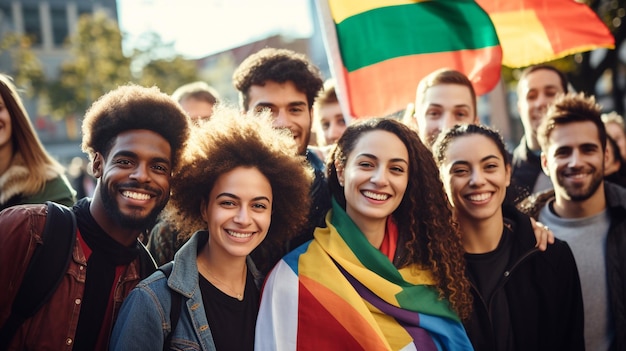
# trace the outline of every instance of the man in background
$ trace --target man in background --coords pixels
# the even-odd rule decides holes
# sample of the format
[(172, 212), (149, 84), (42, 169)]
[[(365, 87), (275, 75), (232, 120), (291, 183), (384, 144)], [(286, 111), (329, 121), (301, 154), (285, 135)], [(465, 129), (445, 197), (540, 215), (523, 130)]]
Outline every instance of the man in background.
[(187, 113), (193, 121), (209, 119), (213, 113), (213, 107), (220, 101), (219, 93), (212, 87), (206, 83), (201, 81), (197, 81), (182, 86), (176, 89), (172, 95), (173, 99), (178, 102)]
[(441, 131), (452, 127), (457, 124), (463, 124), (478, 123), (476, 103), (476, 93), (470, 80), (462, 72), (446, 68), (442, 68), (431, 73), (421, 80), (417, 88), (413, 115), (405, 115), (405, 124), (416, 128), (422, 142), (430, 148)]
[[(315, 177), (311, 189), (312, 206), (309, 215), (308, 229), (301, 235), (288, 242), (286, 249), (288, 251), (311, 239), (313, 231), (316, 226), (325, 226), (324, 221), (325, 216), (330, 207), (330, 195), (325, 179), (323, 162), (308, 146), (311, 137), (312, 111), (314, 102), (323, 85), (319, 69), (311, 63), (305, 55), (286, 49), (265, 48), (251, 55), (242, 62), (233, 74), (233, 82), (235, 87), (239, 92), (239, 101), (242, 111), (247, 112), (251, 110), (256, 111), (269, 110), (274, 117), (273, 126), (277, 128), (289, 129), (298, 147), (298, 153), (304, 156), (313, 169)], [(269, 260), (270, 267), (260, 267), (265, 274), (282, 256), (284, 252)]]
[(512, 180), (517, 186), (516, 192), (510, 195), (516, 203), (531, 194), (552, 188), (552, 184), (548, 176), (543, 173), (540, 160), (541, 148), (537, 139), (537, 128), (544, 118), (549, 106), (557, 96), (568, 92), (568, 82), (566, 76), (557, 69), (551, 66), (542, 64), (528, 67), (522, 73), (517, 86), (518, 108), (524, 131), (524, 135), (513, 153), (512, 172)]

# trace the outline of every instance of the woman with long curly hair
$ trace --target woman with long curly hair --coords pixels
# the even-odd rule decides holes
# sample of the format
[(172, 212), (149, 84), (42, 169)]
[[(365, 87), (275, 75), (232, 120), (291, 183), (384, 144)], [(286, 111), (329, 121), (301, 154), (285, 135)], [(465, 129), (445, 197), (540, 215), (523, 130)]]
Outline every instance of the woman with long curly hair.
[(416, 133), (398, 121), (391, 119), (377, 118), (358, 122), (348, 127), (334, 148), (327, 163), (328, 181), (334, 203), (326, 218), (326, 227), (316, 229), (314, 239), (296, 249), (282, 259), (267, 278), (257, 322), (255, 349), (262, 350), (278, 349), (379, 350), (422, 349), (427, 350), (469, 350), (473, 349), (460, 320), (470, 315), (471, 300), (460, 238), (431, 153), (419, 139)]
[[(257, 267), (270, 263), (263, 261), (254, 262), (250, 255), (253, 250), (260, 250), (268, 255), (275, 250), (280, 250), (286, 241), (300, 231), (306, 222), (309, 206), (309, 186), (312, 176), (304, 157), (297, 155), (297, 146), (289, 133), (272, 128), (270, 114), (241, 116), (235, 108), (218, 107), (209, 121), (196, 127), (181, 165), (181, 171), (172, 177), (172, 195), (165, 215), (181, 234), (190, 238), (175, 255), (170, 277), (166, 277), (163, 272), (157, 272), (139, 284), (125, 300), (113, 331), (111, 350), (136, 350), (186, 349), (203, 350), (252, 350), (262, 277)], [(177, 322), (170, 319), (173, 302), (177, 295), (182, 307)]]
[(65, 170), (61, 165), (47, 153), (36, 134), (28, 115), (18, 94), (15, 86), (8, 76), (0, 74), (0, 210), (14, 205), (42, 203), (46, 201), (52, 201), (70, 206), (75, 202), (75, 192), (64, 174)]
[(568, 244), (558, 239), (543, 252), (536, 246), (536, 236), (530, 218), (504, 202), (506, 192), (511, 180), (511, 162), (500, 134), (486, 126), (469, 124), (456, 126), (441, 133), (433, 148), (435, 160), (439, 166), (442, 179), (456, 219), (459, 223), (473, 299), (472, 316), (463, 322), (476, 351), (519, 350), (581, 350), (585, 349), (583, 327), (583, 302), (576, 263)]

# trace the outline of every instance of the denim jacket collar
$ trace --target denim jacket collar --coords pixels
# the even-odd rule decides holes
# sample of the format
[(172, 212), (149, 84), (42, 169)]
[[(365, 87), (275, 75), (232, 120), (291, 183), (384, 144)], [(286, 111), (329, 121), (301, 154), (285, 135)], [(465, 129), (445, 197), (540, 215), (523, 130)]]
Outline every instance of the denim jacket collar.
[[(195, 232), (192, 236), (181, 248), (175, 255), (174, 260), (174, 264), (171, 275), (168, 280), (168, 285), (171, 289), (176, 291), (188, 298), (191, 298), (199, 286), (198, 277), (198, 270), (196, 262), (198, 251), (208, 243), (209, 233), (205, 230)], [(248, 269), (254, 278), (256, 286), (260, 288), (264, 278), (255, 265), (249, 255), (247, 261)]]

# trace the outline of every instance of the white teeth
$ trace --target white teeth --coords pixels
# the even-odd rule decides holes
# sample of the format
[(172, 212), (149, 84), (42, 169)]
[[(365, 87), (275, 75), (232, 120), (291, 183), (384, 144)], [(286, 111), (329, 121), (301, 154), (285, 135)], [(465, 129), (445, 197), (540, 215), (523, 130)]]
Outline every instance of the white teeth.
[(491, 193), (481, 193), (483, 194), (479, 194), (469, 195), (468, 198), (469, 200), (474, 201), (482, 201), (486, 200), (491, 197)]
[(235, 232), (230, 230), (226, 230), (226, 231), (228, 234), (237, 238), (247, 238), (253, 235), (253, 233), (243, 233)]
[(582, 178), (586, 175), (584, 174), (578, 173), (580, 174), (575, 174), (569, 175), (569, 177), (574, 178)]
[(389, 195), (385, 194), (379, 194), (369, 191), (364, 191), (363, 194), (367, 197), (371, 198), (375, 200), (381, 201), (385, 200), (389, 198)]
[(123, 196), (134, 199), (139, 200), (146, 200), (150, 199), (150, 195), (136, 192), (128, 191), (124, 191), (122, 194)]

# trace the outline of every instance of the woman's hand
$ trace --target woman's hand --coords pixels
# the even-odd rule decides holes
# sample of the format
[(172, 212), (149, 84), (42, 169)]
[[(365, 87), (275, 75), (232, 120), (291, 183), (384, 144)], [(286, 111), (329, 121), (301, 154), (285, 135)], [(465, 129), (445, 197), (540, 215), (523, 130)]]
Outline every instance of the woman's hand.
[(531, 217), (531, 222), (537, 242), (535, 246), (541, 251), (545, 251), (548, 244), (553, 244), (555, 239), (553, 232), (546, 226), (540, 222), (536, 221)]

